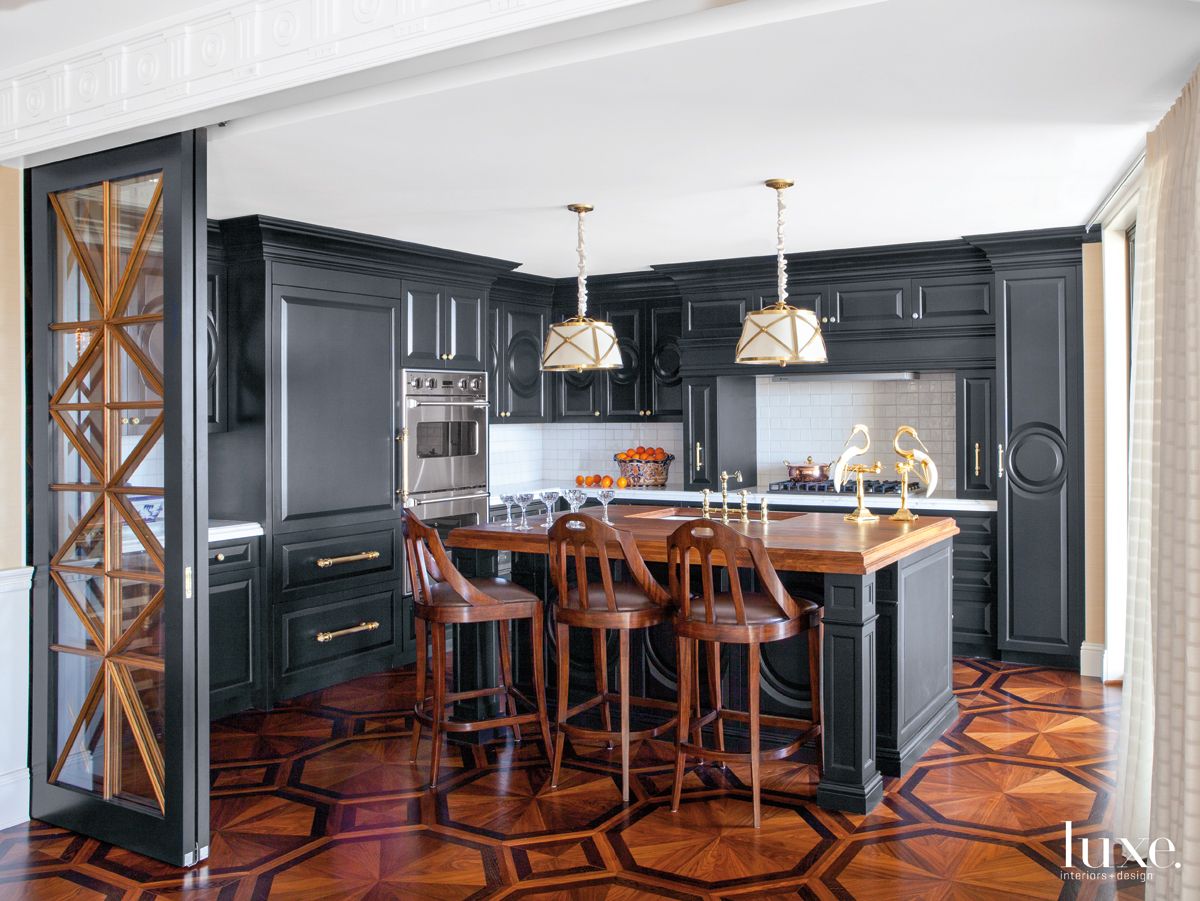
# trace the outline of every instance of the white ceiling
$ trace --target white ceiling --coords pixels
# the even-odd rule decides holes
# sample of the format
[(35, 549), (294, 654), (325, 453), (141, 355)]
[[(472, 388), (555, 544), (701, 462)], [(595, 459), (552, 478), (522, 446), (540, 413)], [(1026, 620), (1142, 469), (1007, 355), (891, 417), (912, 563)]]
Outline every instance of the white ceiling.
[(787, 249), (796, 251), (939, 239), (980, 232), (1081, 224), (1200, 62), (1200, 4), (1183, 0), (890, 0), (884, 3), (575, 62), (565, 53), (524, 73), (381, 92), (239, 122), (210, 132), (209, 203), (212, 218), (263, 213), (520, 261), (525, 271), (558, 277), (574, 273), (574, 223), (564, 204), (582, 200), (598, 207), (588, 222), (593, 272), (633, 271), (649, 264), (772, 253), (774, 197), (760, 182), (772, 176), (793, 177)]

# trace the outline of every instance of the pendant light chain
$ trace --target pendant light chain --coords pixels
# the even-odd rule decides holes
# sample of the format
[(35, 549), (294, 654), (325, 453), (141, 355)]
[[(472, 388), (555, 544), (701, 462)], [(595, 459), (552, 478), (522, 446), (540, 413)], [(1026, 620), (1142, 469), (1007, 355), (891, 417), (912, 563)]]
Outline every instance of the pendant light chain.
[(585, 237), (585, 211), (581, 210), (577, 214), (578, 218), (577, 233), (578, 275), (578, 318), (585, 318), (587, 307), (587, 259)]
[(788, 298), (787, 287), (787, 261), (785, 255), (785, 239), (786, 205), (784, 199), (784, 187), (776, 188), (777, 198), (777, 284), (779, 303), (784, 304)]

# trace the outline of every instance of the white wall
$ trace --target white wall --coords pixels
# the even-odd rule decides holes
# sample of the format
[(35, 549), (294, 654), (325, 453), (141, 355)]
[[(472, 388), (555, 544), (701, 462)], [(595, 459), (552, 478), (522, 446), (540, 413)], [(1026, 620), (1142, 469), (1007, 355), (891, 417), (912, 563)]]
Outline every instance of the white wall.
[[(492, 490), (532, 483), (551, 482), (566, 487), (574, 486), (576, 474), (619, 475), (617, 465), (612, 459), (614, 454), (631, 446), (660, 446), (679, 457), (682, 450), (682, 427), (681, 423), (519, 424), (493, 425), (489, 433), (490, 482)], [(683, 465), (677, 460), (669, 470), (669, 487), (683, 487)]]
[(773, 381), (771, 376), (757, 376), (757, 432), (758, 480), (761, 485), (788, 477), (783, 460), (801, 464), (810, 454), (816, 462), (831, 462), (837, 458), (854, 424), (863, 423), (871, 430), (871, 460), (879, 459), (885, 467), (879, 478), (897, 478), (893, 465), (898, 459), (890, 446), (896, 429), (902, 425), (914, 426), (939, 468), (938, 493), (954, 494), (956, 475), (955, 447), (955, 381), (953, 373), (922, 373), (921, 378), (909, 381), (825, 380), (808, 377), (786, 381)]

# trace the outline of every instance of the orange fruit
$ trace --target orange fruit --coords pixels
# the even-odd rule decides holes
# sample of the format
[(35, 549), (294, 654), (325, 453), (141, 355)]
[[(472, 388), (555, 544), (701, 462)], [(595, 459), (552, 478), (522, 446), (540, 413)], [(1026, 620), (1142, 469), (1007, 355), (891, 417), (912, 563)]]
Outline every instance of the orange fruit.
[(628, 454), (624, 452), (619, 452), (621, 453), (616, 454), (616, 459), (619, 461), (623, 461), (628, 459)]
[(589, 475), (585, 477), (579, 477), (584, 479), (583, 484), (587, 487), (592, 487), (594, 483), (593, 476)]
[(577, 475), (575, 479), (575, 484), (580, 487), (584, 486), (585, 482), (585, 477), (582, 475)]
[(628, 487), (629, 483), (628, 479), (624, 476), (620, 476), (616, 481), (616, 488), (623, 489)]
[(661, 446), (654, 449), (656, 454), (661, 456), (665, 456), (666, 454), (665, 450)]
[(599, 487), (602, 480), (601, 474), (596, 474), (592, 476), (592, 484), (597, 487)]
[(611, 475), (604, 475), (601, 480), (601, 488), (612, 488), (614, 481)]
[(636, 449), (630, 446), (625, 452), (628, 458), (633, 458), (636, 453)]

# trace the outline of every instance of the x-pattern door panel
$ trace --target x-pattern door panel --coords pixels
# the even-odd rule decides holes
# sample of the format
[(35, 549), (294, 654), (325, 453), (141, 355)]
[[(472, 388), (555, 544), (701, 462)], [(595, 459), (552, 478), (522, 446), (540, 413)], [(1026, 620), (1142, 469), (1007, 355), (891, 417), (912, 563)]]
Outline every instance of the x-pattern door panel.
[(207, 583), (195, 570), (199, 547), (196, 522), (203, 514), (203, 470), (196, 463), (203, 446), (196, 373), (204, 333), (196, 293), (196, 207), (197, 168), (202, 175), (203, 147), (187, 134), (36, 169), (30, 173), (31, 218), (29, 236), (33, 261), (34, 384), (45, 384), (45, 394), (34, 391), (34, 421), (47, 424), (31, 441), (35, 490), (33, 557), (39, 568), (34, 601), (34, 815), (176, 863), (193, 863), (207, 840), (207, 791), (199, 787), (199, 770), (207, 767), (206, 713), (197, 697), (206, 658), (197, 659), (198, 636), (206, 627), (196, 599)]

